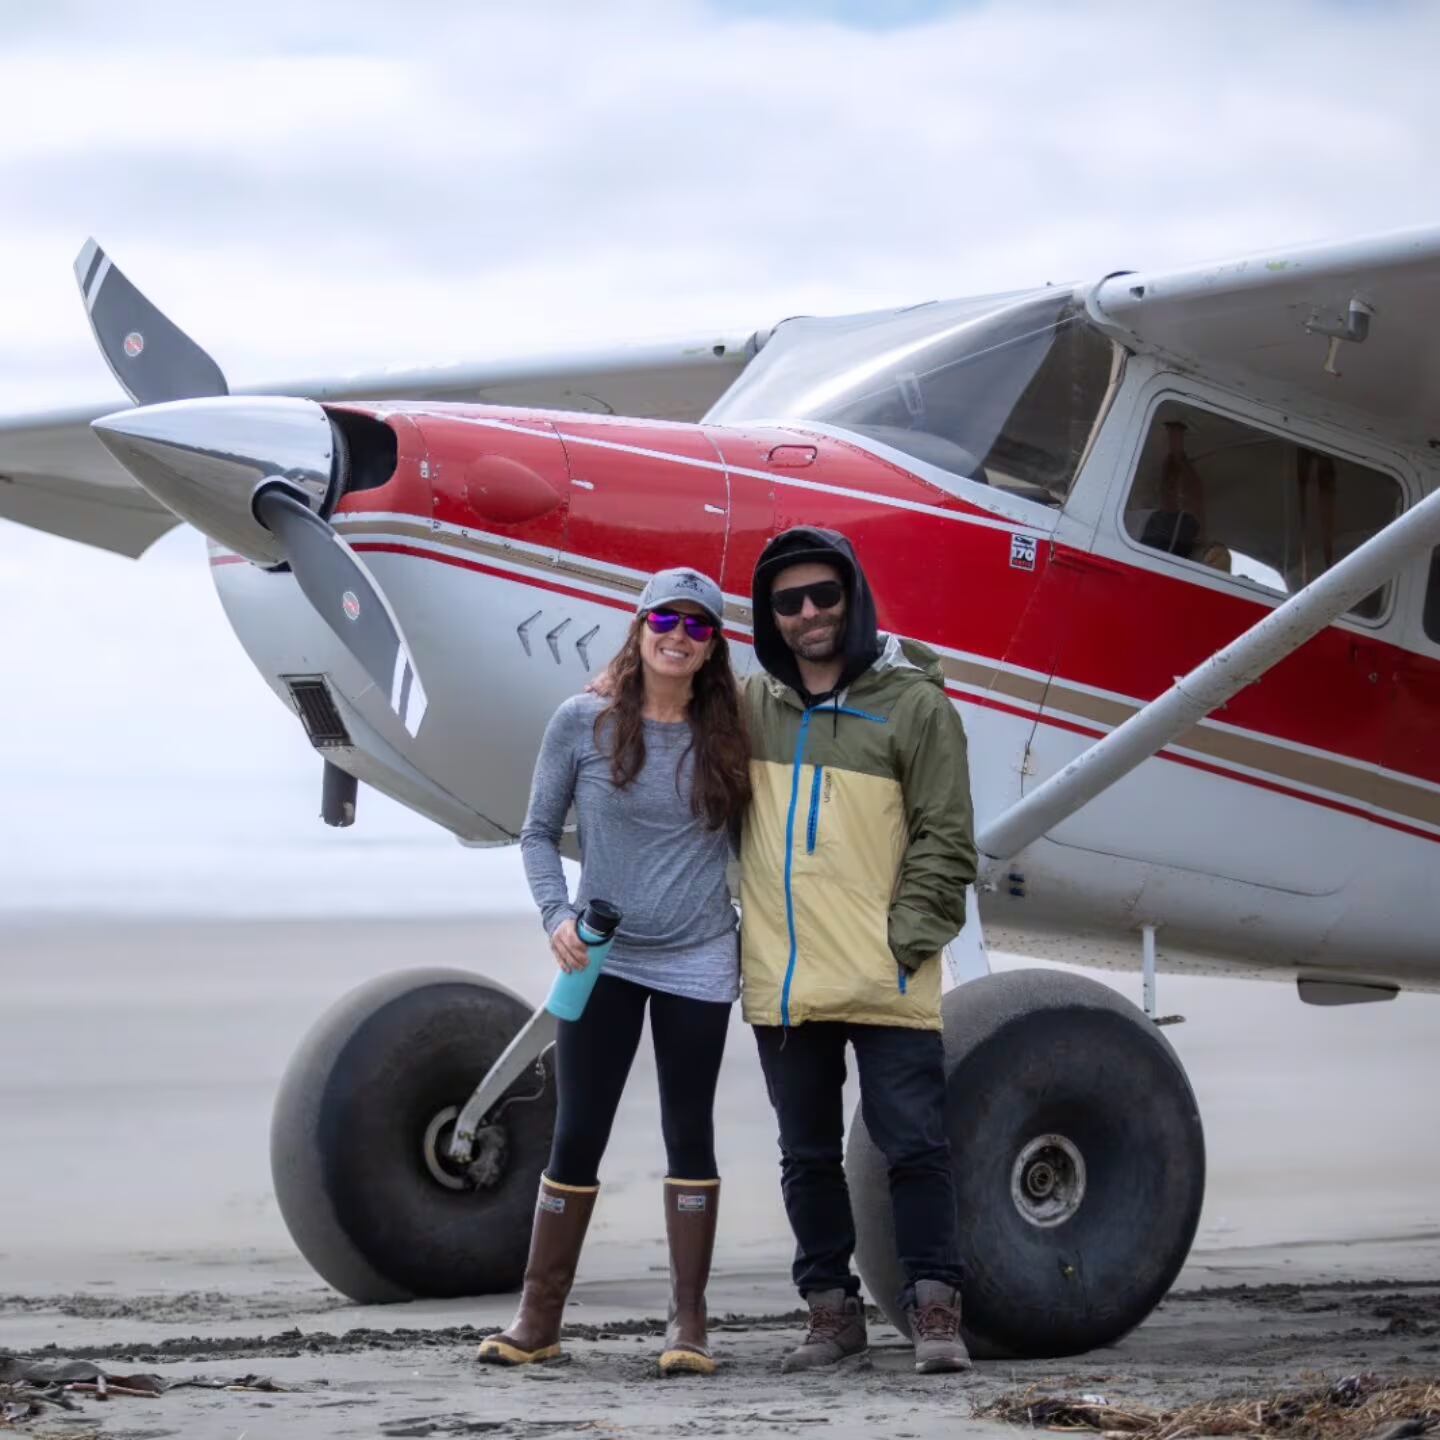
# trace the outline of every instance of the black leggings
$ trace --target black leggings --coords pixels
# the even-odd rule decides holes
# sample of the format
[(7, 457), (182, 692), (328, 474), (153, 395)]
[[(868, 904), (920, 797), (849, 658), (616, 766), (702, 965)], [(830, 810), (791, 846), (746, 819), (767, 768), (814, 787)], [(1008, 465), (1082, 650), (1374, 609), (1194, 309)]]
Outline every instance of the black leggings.
[(717, 1179), (714, 1145), (713, 1105), (732, 1005), (675, 996), (609, 975), (601, 975), (578, 1022), (560, 1021), (557, 1043), (558, 1115), (546, 1176), (561, 1184), (588, 1186), (598, 1184), (598, 1169), (640, 1039), (647, 1000), (659, 1082), (662, 1130), (670, 1179), (698, 1180)]

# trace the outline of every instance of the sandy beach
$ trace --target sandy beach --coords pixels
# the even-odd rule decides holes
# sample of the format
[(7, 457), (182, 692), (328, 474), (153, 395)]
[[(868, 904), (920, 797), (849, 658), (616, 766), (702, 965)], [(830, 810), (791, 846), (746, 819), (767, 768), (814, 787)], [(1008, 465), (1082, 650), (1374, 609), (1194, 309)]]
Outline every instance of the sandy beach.
[[(63, 1431), (141, 1436), (567, 1434), (925, 1434), (961, 1428), (979, 1406), (1025, 1386), (1167, 1405), (1230, 1391), (1259, 1395), (1297, 1383), (1309, 1372), (1440, 1373), (1440, 1157), (1432, 1103), (1440, 1073), (1433, 997), (1349, 1011), (1308, 1011), (1282, 986), (1162, 978), (1162, 1009), (1188, 1017), (1169, 1033), (1191, 1073), (1207, 1123), (1209, 1194), (1195, 1250), (1172, 1299), (1121, 1344), (1075, 1361), (981, 1364), (971, 1377), (915, 1378), (899, 1335), (877, 1320), (870, 1364), (848, 1375), (781, 1377), (777, 1358), (796, 1332), (771, 1120), (747, 1031), (735, 1019), (717, 1119), (725, 1197), (711, 1302), (723, 1370), (712, 1382), (658, 1381), (652, 1364), (666, 1296), (666, 1259), (659, 1226), (660, 1147), (653, 1066), (642, 1047), (603, 1174), (604, 1190), (574, 1295), (569, 1363), (520, 1373), (477, 1369), (469, 1357), (478, 1336), (510, 1319), (513, 1296), (371, 1308), (350, 1305), (319, 1282), (291, 1246), (268, 1188), (269, 1103), (286, 1060), (313, 1019), (350, 986), (394, 968), (436, 964), (470, 967), (538, 1000), (550, 963), (532, 917), (437, 921), (5, 921), (0, 927), (4, 982), (0, 1085), (0, 1354), (99, 1361), (107, 1370), (227, 1381), (265, 1375), (284, 1392), (177, 1389), (155, 1399), (88, 1400)], [(1133, 997), (1136, 976), (1107, 977)]]

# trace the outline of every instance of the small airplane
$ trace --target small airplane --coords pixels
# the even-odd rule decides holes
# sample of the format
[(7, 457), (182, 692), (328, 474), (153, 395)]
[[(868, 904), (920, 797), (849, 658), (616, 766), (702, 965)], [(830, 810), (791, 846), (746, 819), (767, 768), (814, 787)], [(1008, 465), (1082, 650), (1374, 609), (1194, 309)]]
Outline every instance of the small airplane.
[[(146, 299), (92, 241), (76, 269), (97, 342), (133, 404), (0, 421), (0, 516), (134, 556), (181, 519), (206, 533), (213, 581), (242, 646), (320, 756), (324, 820), (352, 824), (361, 780), (477, 845), (515, 840), (545, 719), (616, 650), (646, 575), (686, 563), (720, 579), (739, 662), (749, 667), (750, 573), (765, 541), (792, 524), (821, 524), (851, 535), (877, 593), (881, 625), (934, 646), (970, 735), (981, 869), (968, 932), (1004, 949), (1081, 965), (1142, 968), (1145, 1007), (1068, 970), (1024, 970), (953, 985), (943, 1005), (969, 1338), (980, 1354), (1062, 1355), (1109, 1343), (1142, 1320), (1169, 1289), (1192, 1244), (1204, 1190), (1205, 1142), (1194, 1094), (1154, 1012), (1157, 969), (1288, 977), (1311, 1004), (1345, 1004), (1440, 988), (1440, 747), (1440, 354), (1429, 321), (1440, 309), (1440, 228), (837, 318), (794, 318), (751, 334), (545, 361), (284, 385), (232, 396), (216, 363)], [(316, 1023), (283, 1078), (271, 1131), (275, 1191), (297, 1246), (325, 1280), (359, 1301), (480, 1293), (517, 1285), (555, 1108), (548, 1057), (522, 1065), (500, 1100), (457, 1136), (461, 1109), (530, 1015), (521, 999), (472, 972), (412, 969), (361, 986)], [(857, 1116), (847, 1156), (867, 1288), (903, 1329), (884, 1167)]]

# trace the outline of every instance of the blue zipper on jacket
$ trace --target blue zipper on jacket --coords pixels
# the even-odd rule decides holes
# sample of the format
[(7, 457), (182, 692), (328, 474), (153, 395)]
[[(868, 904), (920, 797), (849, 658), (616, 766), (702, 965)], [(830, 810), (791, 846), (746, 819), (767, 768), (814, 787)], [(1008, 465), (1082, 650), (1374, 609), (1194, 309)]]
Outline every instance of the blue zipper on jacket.
[[(804, 710), (798, 733), (792, 772), (792, 790), (787, 818), (784, 882), (789, 951), (788, 962), (781, 995), (781, 1024), (787, 1028), (790, 1024), (789, 1001), (798, 953), (798, 944), (795, 925), (792, 880), (795, 820), (798, 807), (800, 774), (811, 717), (817, 713), (845, 715), (880, 724), (886, 723), (886, 717), (835, 704), (822, 710), (808, 708)], [(816, 767), (811, 796), (808, 835), (808, 850), (814, 849), (820, 791), (820, 774), (822, 767)]]

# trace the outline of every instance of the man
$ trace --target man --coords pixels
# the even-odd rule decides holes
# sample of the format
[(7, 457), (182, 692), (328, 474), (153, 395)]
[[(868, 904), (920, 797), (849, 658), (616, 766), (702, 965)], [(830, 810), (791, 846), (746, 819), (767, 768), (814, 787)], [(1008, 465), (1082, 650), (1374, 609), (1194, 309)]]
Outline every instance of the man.
[(945, 1125), (939, 951), (961, 928), (975, 861), (964, 730), (944, 690), (937, 656), (921, 644), (877, 633), (874, 602), (848, 539), (833, 531), (797, 527), (775, 537), (759, 558), (753, 585), (754, 649), (767, 674), (751, 678), (746, 689), (754, 799), (742, 840), (742, 954), (744, 1017), (753, 1027), (780, 1134), (783, 1197), (797, 1242), (793, 1279), (810, 1307), (808, 1334), (782, 1363), (787, 1372), (835, 1364), (868, 1349), (864, 1313), (850, 1265), (855, 1239), (842, 1156), (845, 1046), (854, 1046), (866, 1129), (887, 1160), (897, 1248), (908, 1281), (901, 1301), (911, 1320), (917, 1371), (927, 1373), (969, 1368), (962, 1338), (954, 1198)]

